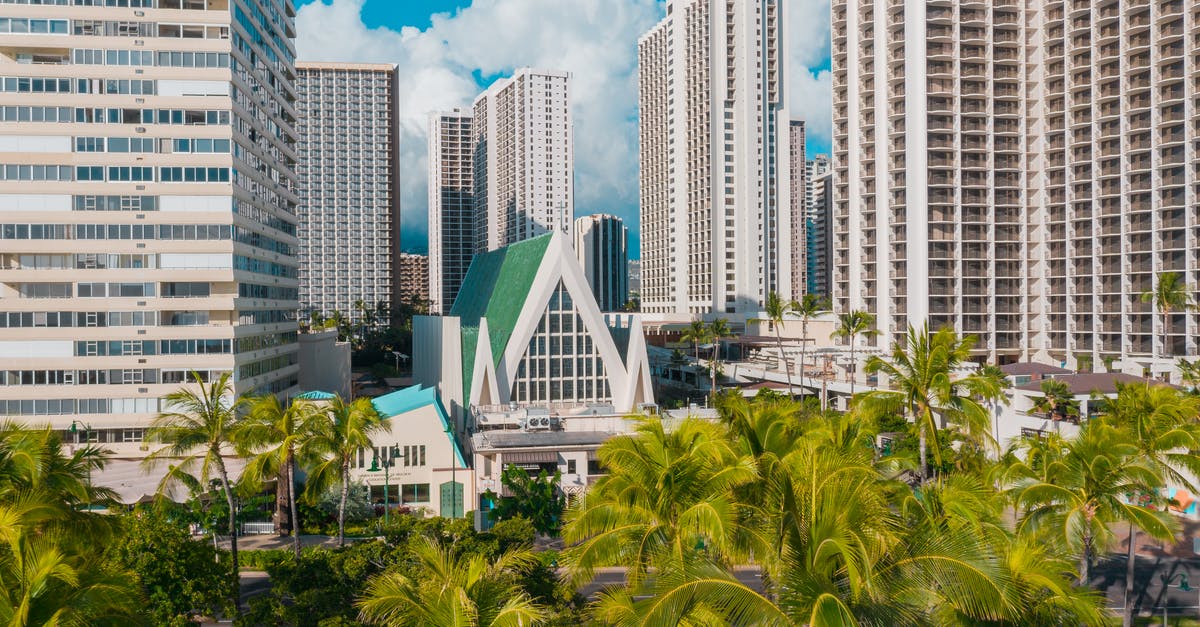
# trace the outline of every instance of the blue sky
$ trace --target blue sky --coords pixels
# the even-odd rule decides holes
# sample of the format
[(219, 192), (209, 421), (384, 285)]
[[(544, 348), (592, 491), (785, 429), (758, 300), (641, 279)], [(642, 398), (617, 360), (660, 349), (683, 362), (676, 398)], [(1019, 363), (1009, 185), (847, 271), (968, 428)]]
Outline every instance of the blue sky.
[[(631, 228), (631, 254), (638, 256), (636, 60), (636, 39), (666, 13), (663, 0), (297, 0), (298, 57), (302, 60), (389, 62), (399, 64), (400, 79), (402, 248), (422, 252), (427, 248), (427, 172), (425, 128), (428, 113), (468, 105), (482, 87), (522, 66), (562, 69), (572, 72), (572, 120), (575, 133), (576, 214), (612, 213), (624, 218)], [(788, 0), (785, 5), (789, 23), (789, 100), (792, 116), (808, 120), (808, 149), (811, 154), (830, 150), (829, 0)]]

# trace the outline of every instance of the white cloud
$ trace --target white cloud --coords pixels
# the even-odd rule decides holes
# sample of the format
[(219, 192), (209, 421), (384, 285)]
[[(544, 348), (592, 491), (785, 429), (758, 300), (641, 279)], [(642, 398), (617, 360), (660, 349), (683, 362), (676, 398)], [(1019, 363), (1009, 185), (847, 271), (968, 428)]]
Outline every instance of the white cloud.
[(831, 45), (830, 0), (785, 0), (785, 17), (787, 21), (789, 53), (786, 65), (790, 82), (788, 89), (789, 108), (793, 119), (804, 119), (811, 146), (814, 141), (822, 146), (830, 144), (832, 105), (831, 76), (827, 70), (819, 69), (827, 66)]
[[(469, 105), (480, 90), (473, 76), (503, 76), (524, 65), (572, 72), (572, 111), (575, 133), (576, 213), (613, 212), (637, 228), (637, 137), (636, 40), (665, 14), (665, 3), (658, 0), (479, 0), (455, 13), (434, 15), (428, 28), (367, 28), (360, 17), (364, 0), (323, 0), (302, 7), (297, 16), (298, 54), (301, 60), (388, 62), (399, 64), (401, 87), (401, 200), (404, 212), (404, 247), (424, 247), (427, 207), (426, 125), (428, 112)], [(823, 66), (829, 50), (829, 0), (784, 0), (790, 30), (788, 64), (791, 82), (788, 92), (792, 116), (808, 119), (812, 136), (828, 138), (830, 125), (830, 82), (828, 72), (815, 76), (805, 68)]]

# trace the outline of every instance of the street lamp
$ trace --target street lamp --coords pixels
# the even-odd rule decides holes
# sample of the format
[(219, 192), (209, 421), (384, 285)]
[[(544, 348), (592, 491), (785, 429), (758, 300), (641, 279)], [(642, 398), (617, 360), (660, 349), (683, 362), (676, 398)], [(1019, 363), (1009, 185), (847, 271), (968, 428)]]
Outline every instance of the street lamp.
[[(385, 527), (389, 522), (389, 511), (390, 507), (389, 488), (390, 481), (389, 474), (390, 467), (392, 466), (392, 456), (388, 456), (382, 466), (385, 478), (384, 491), (385, 508), (384, 512), (385, 516)], [(381, 471), (378, 451), (373, 457), (371, 466), (367, 471), (374, 473)]]

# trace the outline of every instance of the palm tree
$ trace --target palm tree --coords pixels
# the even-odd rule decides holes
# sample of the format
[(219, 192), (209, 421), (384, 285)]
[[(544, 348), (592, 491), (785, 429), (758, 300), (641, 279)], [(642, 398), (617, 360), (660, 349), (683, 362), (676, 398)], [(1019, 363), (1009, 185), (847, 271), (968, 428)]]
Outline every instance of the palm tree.
[(289, 504), (289, 516), (294, 555), (299, 560), (301, 530), (296, 499), (296, 472), (298, 457), (307, 461), (313, 457), (309, 447), (314, 435), (319, 432), (320, 413), (315, 404), (304, 399), (293, 399), (286, 407), (275, 395), (265, 395), (252, 401), (247, 416), (235, 433), (235, 441), (241, 453), (251, 457), (242, 475), (242, 480), (248, 489), (257, 491), (266, 480), (276, 478), (284, 483), (285, 494)]
[(1056, 421), (1074, 418), (1078, 419), (1080, 412), (1079, 402), (1075, 400), (1068, 384), (1056, 379), (1042, 379), (1040, 386), (1043, 396), (1033, 399), (1033, 411), (1044, 414), (1049, 418)]
[(325, 490), (334, 485), (340, 486), (340, 495), (338, 509), (338, 546), (343, 546), (345, 539), (345, 510), (350, 484), (350, 468), (352, 461), (360, 451), (370, 447), (373, 435), (391, 428), (391, 423), (383, 420), (369, 398), (360, 397), (347, 404), (339, 395), (329, 402), (314, 423), (314, 431), (307, 443), (309, 450), (320, 460), (309, 475), (306, 486), (306, 495), (310, 502), (315, 501)]
[(168, 470), (158, 487), (159, 494), (167, 494), (179, 484), (194, 488), (218, 480), (228, 508), (228, 532), (230, 537), (234, 607), (238, 607), (240, 596), (240, 584), (237, 545), (236, 510), (232, 485), (224, 457), (235, 452), (234, 434), (239, 422), (239, 414), (247, 401), (235, 397), (229, 373), (223, 373), (216, 381), (206, 385), (199, 373), (192, 372), (196, 389), (183, 388), (164, 396), (164, 406), (168, 411), (159, 414), (152, 422), (145, 435), (147, 441), (164, 445), (148, 455), (143, 463), (150, 468), (169, 462)]
[(419, 627), (427, 625), (452, 625), (464, 627), (490, 627), (535, 625), (547, 619), (548, 613), (521, 589), (519, 577), (537, 561), (527, 550), (509, 551), (493, 559), (477, 553), (469, 556), (457, 556), (452, 547), (442, 546), (426, 535), (413, 542), (412, 553), (416, 563), (412, 577), (396, 572), (386, 573), (371, 580), (365, 594), (356, 604), (363, 622), (400, 627)]
[(1177, 367), (1181, 375), (1181, 382), (1189, 386), (1193, 393), (1200, 392), (1200, 360), (1196, 361), (1189, 361), (1184, 358), (1180, 358), (1177, 363)]
[[(692, 321), (690, 325), (683, 332), (680, 339), (685, 342), (693, 343), (695, 360), (697, 370), (697, 378), (699, 373), (698, 369), (700, 360), (699, 353), (699, 345), (709, 340), (709, 331), (707, 325), (701, 320), (697, 319)], [(697, 389), (701, 387), (698, 377), (696, 383)]]
[(824, 298), (812, 293), (806, 293), (800, 301), (791, 303), (790, 310), (801, 318), (801, 351), (799, 371), (800, 383), (803, 387), (806, 361), (806, 349), (808, 337), (808, 324), (810, 320), (818, 315), (828, 307), (828, 303)]
[[(1167, 513), (1124, 501), (1127, 494), (1140, 493), (1150, 486), (1162, 487), (1163, 479), (1155, 464), (1141, 457), (1137, 445), (1125, 440), (1127, 436), (1104, 421), (1090, 421), (1085, 423), (1076, 437), (1070, 440), (1055, 438), (1061, 450), (1049, 452), (1046, 463), (1023, 464), (1024, 473), (1011, 473), (1012, 483), (1007, 489), (1016, 504), (1027, 512), (1018, 523), (1019, 533), (1032, 532), (1052, 543), (1059, 541), (1077, 555), (1079, 586), (1088, 585), (1090, 564), (1099, 553), (1107, 549), (1113, 538), (1113, 523), (1124, 521), (1134, 525), (1156, 538), (1173, 538), (1175, 522)], [(1031, 442), (1032, 438), (1018, 443), (1018, 450), (1046, 444)]]
[(659, 420), (641, 422), (633, 435), (614, 436), (599, 449), (597, 456), (610, 473), (598, 480), (580, 506), (568, 512), (562, 534), (569, 547), (563, 555), (576, 582), (589, 581), (595, 568), (604, 566), (625, 566), (630, 587), (636, 589), (643, 583), (649, 570), (667, 565), (681, 567), (701, 549), (717, 563), (746, 555), (739, 541), (746, 534), (742, 512), (732, 490), (753, 480), (756, 474), (752, 460), (735, 452), (720, 425), (688, 418), (668, 433)]
[(716, 382), (720, 360), (720, 344), (722, 339), (733, 335), (727, 321), (723, 318), (717, 318), (710, 323), (708, 329), (708, 334), (714, 343), (714, 349), (712, 362), (710, 365), (712, 379), (711, 388), (715, 399), (717, 392), (717, 386)]
[(1163, 355), (1170, 357), (1169, 336), (1170, 314), (1174, 311), (1183, 311), (1193, 307), (1191, 288), (1187, 285), (1183, 276), (1175, 272), (1160, 273), (1152, 291), (1144, 292), (1141, 296), (1142, 302), (1151, 304), (1162, 314), (1163, 334)]
[(850, 349), (850, 394), (853, 398), (856, 376), (856, 350), (855, 341), (858, 336), (871, 336), (878, 335), (879, 331), (874, 328), (876, 319), (874, 314), (861, 310), (856, 310), (839, 315), (838, 324), (833, 335), (840, 338), (848, 338)]
[[(1117, 396), (1109, 403), (1102, 418), (1124, 433), (1123, 440), (1136, 446), (1139, 456), (1169, 483), (1186, 488), (1194, 493), (1198, 490), (1192, 478), (1200, 475), (1200, 432), (1195, 421), (1200, 415), (1200, 399), (1182, 394), (1168, 386), (1147, 383), (1117, 384)], [(1127, 627), (1132, 624), (1132, 611), (1134, 568), (1138, 530), (1131, 519), (1129, 523), (1129, 535), (1123, 623)], [(1157, 494), (1156, 486), (1144, 486), (1141, 495)]]
[(777, 293), (772, 291), (768, 294), (765, 304), (765, 312), (774, 330), (781, 361), (787, 380), (789, 397), (793, 396), (793, 388), (790, 373), (791, 368), (784, 352), (781, 335), (781, 330), (783, 322), (790, 310), (790, 304), (781, 298)]
[(980, 367), (977, 374), (982, 382), (986, 384), (980, 394), (980, 399), (987, 404), (995, 429), (993, 435), (997, 445), (1000, 446), (999, 419), (997, 407), (999, 403), (1004, 397), (1004, 391), (1012, 386), (1005, 372), (997, 365), (988, 363)]
[[(916, 423), (919, 442), (918, 453), (922, 480), (929, 477), (927, 454), (929, 436), (936, 436), (939, 422), (955, 422), (971, 437), (986, 441), (989, 422), (986, 411), (972, 396), (990, 391), (993, 384), (976, 373), (956, 378), (953, 374), (967, 363), (975, 339), (971, 336), (959, 338), (952, 328), (944, 327), (931, 335), (927, 326), (918, 331), (910, 325), (904, 345), (894, 342), (890, 361), (873, 355), (866, 364), (867, 373), (884, 372), (893, 390), (878, 390), (867, 393), (863, 400), (870, 405), (902, 408), (907, 418)], [(941, 464), (941, 453), (937, 438), (933, 437), (935, 459)]]

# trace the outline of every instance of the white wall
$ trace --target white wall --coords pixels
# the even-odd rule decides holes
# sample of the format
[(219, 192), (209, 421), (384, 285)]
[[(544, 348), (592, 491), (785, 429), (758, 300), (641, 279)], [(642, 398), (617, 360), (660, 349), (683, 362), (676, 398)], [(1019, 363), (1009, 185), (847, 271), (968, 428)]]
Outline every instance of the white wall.
[(2, 135), (0, 139), (0, 152), (72, 152), (71, 140), (70, 136), (46, 136), (24, 135)]
[(0, 342), (0, 358), (27, 358), (31, 359), (42, 358), (52, 358), (73, 357), (73, 342), (69, 340), (31, 340), (29, 341), (10, 341)]
[(211, 211), (232, 212), (232, 198), (228, 196), (171, 196), (165, 195), (160, 197), (159, 210), (165, 212), (200, 212)]
[[(34, 211), (71, 211), (71, 195), (17, 194), (0, 194), (0, 212), (13, 211), (29, 212)], [(69, 146), (65, 151), (69, 152)]]

